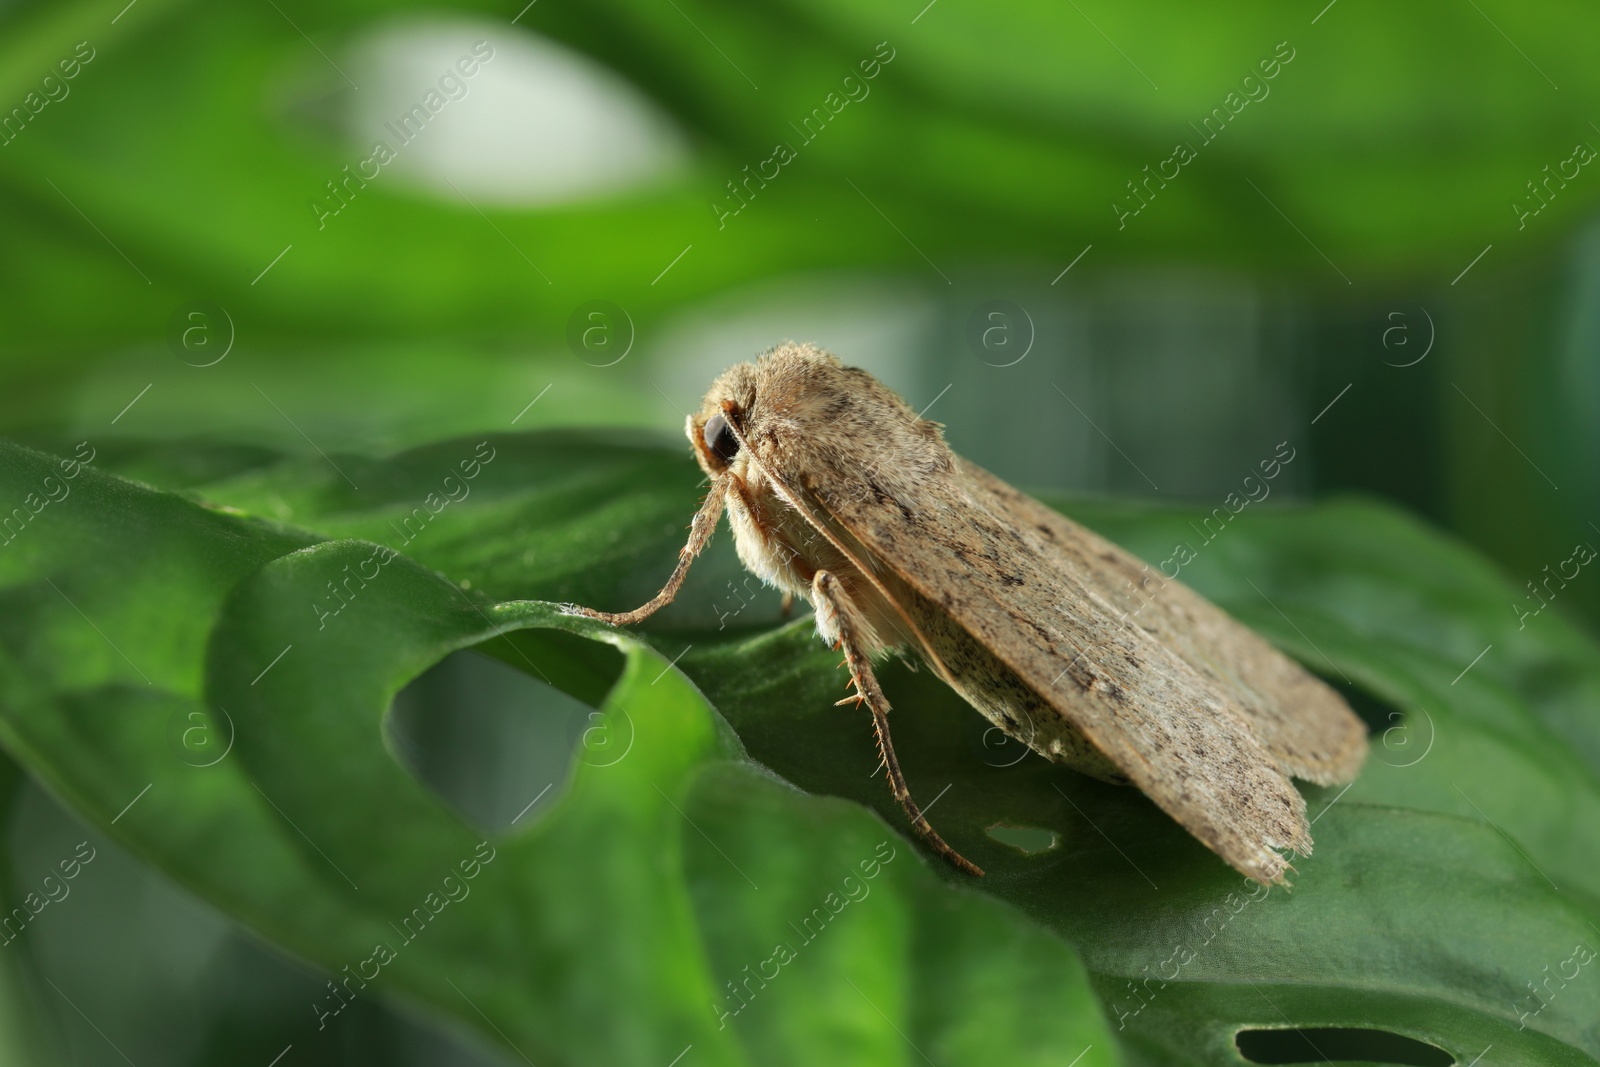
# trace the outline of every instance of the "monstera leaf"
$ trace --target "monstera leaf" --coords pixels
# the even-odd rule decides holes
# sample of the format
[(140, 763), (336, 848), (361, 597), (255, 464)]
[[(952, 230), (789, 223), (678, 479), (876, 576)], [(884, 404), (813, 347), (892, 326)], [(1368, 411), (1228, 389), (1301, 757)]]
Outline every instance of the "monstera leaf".
[[(695, 501), (697, 473), (678, 447), (569, 433), (448, 441), (382, 459), (340, 454), (303, 460), (257, 451), (123, 445), (65, 459), (6, 445), (0, 499), (18, 501), (0, 557), (0, 742), (79, 814), (259, 934), (330, 973), (329, 997), (306, 1020), (305, 1042), (325, 1039), (351, 997), (395, 997), (447, 1016), (534, 1063), (1020, 1063), (1471, 1062), (1592, 1063), (1600, 1049), (1600, 994), (1591, 974), (1600, 910), (1599, 657), (1591, 642), (1549, 613), (1518, 630), (1507, 584), (1472, 555), (1397, 514), (1361, 501), (1243, 514), (1207, 541), (1185, 512), (1077, 503), (1071, 513), (1156, 561), (1187, 541), (1197, 550), (1181, 575), (1347, 690), (1375, 726), (1372, 761), (1349, 789), (1307, 789), (1318, 847), (1285, 891), (1246, 884), (1136, 793), (1082, 779), (1001, 743), (927, 672), (886, 671), (902, 764), (937, 826), (990, 873), (974, 881), (926, 860), (874, 770), (866, 716), (831, 706), (844, 680), (803, 619), (783, 623), (765, 600), (716, 601), (733, 564), (715, 557), (681, 604), (636, 635), (560, 615), (549, 600), (632, 607), (664, 577)], [(437, 662), (473, 647), (598, 709), (553, 803), (487, 840), (396, 760), (383, 728), (394, 695)], [(174, 738), (174, 725), (232, 739), (223, 757), (198, 767)]]

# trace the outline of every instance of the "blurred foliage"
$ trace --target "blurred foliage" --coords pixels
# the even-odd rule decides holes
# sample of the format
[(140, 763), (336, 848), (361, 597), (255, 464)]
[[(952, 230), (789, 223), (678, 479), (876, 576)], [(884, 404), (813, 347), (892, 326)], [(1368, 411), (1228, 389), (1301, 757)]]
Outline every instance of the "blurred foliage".
[[(66, 499), (43, 510), (0, 555), (6, 626), (0, 732), (9, 750), (103, 830), (260, 933), (343, 978), (367, 960), (374, 991), (422, 1003), (539, 1062), (663, 1063), (692, 1044), (700, 1061), (802, 1063), (904, 1058), (906, 1042), (941, 1063), (1102, 1062), (1233, 1064), (1239, 1027), (1357, 1027), (1407, 1034), (1466, 1060), (1490, 1044), (1523, 1062), (1584, 1064), (1600, 1048), (1594, 987), (1574, 981), (1540, 1009), (1524, 987), (1569, 959), (1600, 913), (1592, 856), (1600, 844), (1600, 737), (1591, 714), (1600, 686), (1598, 650), (1554, 616), (1518, 632), (1504, 616), (1505, 583), (1469, 553), (1383, 508), (1353, 503), (1244, 515), (1194, 563), (1194, 585), (1349, 686), (1381, 731), (1370, 766), (1348, 791), (1313, 790), (1319, 854), (1300, 861), (1294, 892), (1253, 890), (1135, 791), (1102, 785), (1020, 753), (988, 749), (980, 719), (927, 675), (890, 671), (901, 757), (950, 840), (991, 871), (978, 883), (921, 861), (873, 767), (865, 718), (830, 707), (840, 676), (808, 626), (657, 624), (648, 644), (520, 597), (578, 598), (615, 607), (647, 596), (692, 503), (696, 471), (680, 453), (561, 435), (441, 442), (384, 461), (340, 454), (321, 465), (263, 459), (221, 480), (164, 493), (85, 466)], [(394, 759), (379, 726), (399, 688), (450, 653), (473, 645), (603, 710), (537, 821), (486, 844)], [(1159, 555), (1197, 513), (1097, 505), (1073, 513), (1148, 555)], [(790, 932), (881, 847), (900, 857), (854, 883), (870, 922), (844, 914), (818, 936)], [(49, 456), (8, 446), (0, 487), (21, 498), (58, 468)], [(985, 833), (1000, 823), (1054, 832), (1056, 846), (1027, 854)], [(231, 747), (201, 762), (173, 731), (192, 719)], [(424, 503), (462, 463), (477, 467), (465, 494), (436, 511)], [(160, 479), (160, 455), (131, 451), (104, 461)], [(443, 879), (487, 848), (494, 858), (451, 886)], [(600, 527), (623, 554), (593, 566)], [(747, 964), (778, 969), (734, 996)], [(798, 957), (778, 967), (774, 937)], [(424, 924), (396, 926), (425, 904)], [(331, 990), (315, 1014), (340, 1008)]]
[[(917, 15), (906, 3), (776, 5), (758, 12), (727, 2), (536, 4), (520, 22), (623, 71), (699, 140), (694, 168), (664, 185), (605, 200), (495, 212), (487, 221), (459, 201), (376, 180), (321, 231), (309, 201), (364, 152), (337, 137), (339, 107), (355, 89), (324, 59), (384, 17), (451, 12), (500, 21), (501, 5), (361, 3), (224, 6), (142, 0), (111, 23), (121, 3), (14, 5), (0, 101), (21, 100), (78, 39), (98, 49), (67, 99), (45, 111), (0, 152), (10, 273), (1, 292), (8, 352), (41, 360), (147, 340), (180, 302), (200, 295), (223, 303), (253, 335), (402, 336), (423, 332), (556, 338), (579, 302), (609, 296), (647, 320), (674, 304), (768, 274), (863, 265), (905, 267), (1025, 259), (1064, 263), (1090, 242), (1115, 262), (1159, 257), (1338, 273), (1366, 284), (1424, 273), (1451, 275), (1492, 239), (1523, 259), (1594, 205), (1600, 184), (1575, 182), (1522, 232), (1508, 204), (1592, 133), (1585, 104), (1600, 88), (1581, 33), (1584, 4), (1496, 13), (1444, 2), (1381, 12), (1335, 7), (1320, 17), (1259, 2), (1213, 17), (1170, 4), (1099, 10), (1030, 3), (996, 11), (944, 3)], [(781, 141), (800, 156), (720, 231), (710, 204)], [(796, 130), (883, 41), (894, 55), (859, 100), (806, 144)], [(1122, 228), (1111, 204), (1184, 141), (1200, 156)], [(1211, 144), (1196, 130), (1215, 107), (1229, 113), (1247, 101)], [(650, 283), (687, 243), (699, 253), (664, 286)], [(286, 245), (295, 248), (261, 285), (251, 282)]]

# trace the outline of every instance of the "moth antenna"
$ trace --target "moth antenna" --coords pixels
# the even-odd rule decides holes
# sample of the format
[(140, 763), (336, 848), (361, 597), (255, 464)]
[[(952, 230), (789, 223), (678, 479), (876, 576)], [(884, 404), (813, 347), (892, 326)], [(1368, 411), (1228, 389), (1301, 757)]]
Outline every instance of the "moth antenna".
[(672, 574), (659, 592), (648, 602), (632, 611), (620, 613), (608, 613), (577, 605), (563, 605), (563, 613), (591, 618), (618, 626), (636, 625), (673, 601), (693, 562), (710, 540), (715, 530), (724, 506), (723, 480), (719, 477), (712, 485), (691, 522), (689, 538), (679, 553), (678, 561)]

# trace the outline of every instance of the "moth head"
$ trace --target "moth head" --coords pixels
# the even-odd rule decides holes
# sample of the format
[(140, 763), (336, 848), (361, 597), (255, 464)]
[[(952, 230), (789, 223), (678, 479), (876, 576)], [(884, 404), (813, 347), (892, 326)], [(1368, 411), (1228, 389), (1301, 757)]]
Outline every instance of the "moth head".
[(703, 411), (689, 417), (685, 430), (695, 449), (696, 456), (702, 468), (714, 478), (724, 475), (738, 465), (743, 449), (740, 430), (743, 413), (735, 402), (725, 399), (708, 412)]
[(903, 399), (863, 370), (846, 366), (836, 357), (814, 345), (785, 342), (762, 354), (758, 360), (734, 365), (716, 379), (698, 411), (687, 420), (686, 431), (702, 469), (715, 480), (727, 475), (756, 488), (768, 478), (805, 473), (796, 468), (823, 464), (846, 478), (856, 471), (900, 471), (909, 475), (948, 468), (951, 461), (938, 424), (922, 418)]
[(714, 481), (730, 475), (743, 478), (749, 473), (749, 460), (746, 454), (750, 448), (754, 424), (757, 420), (758, 396), (756, 367), (749, 363), (741, 363), (720, 375), (705, 395), (699, 410), (687, 417), (685, 430), (700, 466)]

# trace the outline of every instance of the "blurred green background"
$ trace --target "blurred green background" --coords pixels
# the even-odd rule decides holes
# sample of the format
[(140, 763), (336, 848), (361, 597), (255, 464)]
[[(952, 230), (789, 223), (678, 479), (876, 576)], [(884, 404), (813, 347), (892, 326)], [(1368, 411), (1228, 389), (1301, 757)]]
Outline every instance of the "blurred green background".
[[(942, 423), (955, 449), (1020, 485), (1216, 505), (1284, 441), (1295, 449), (1275, 501), (1357, 491), (1395, 501), (1484, 550), (1519, 586), (1600, 534), (1600, 182), (1595, 9), (1575, 3), (1268, 4), (903, 2), (650, 0), (476, 4), (0, 1), (0, 433), (58, 451), (82, 439), (125, 456), (195, 438), (233, 442), (238, 468), (271, 451), (378, 454), (451, 435), (567, 426), (640, 428), (674, 435), (716, 372), (785, 338), (813, 341), (874, 372)], [(229, 1063), (302, 1019), (322, 983), (85, 828), (36, 787), (17, 777), (6, 851), (14, 891), (84, 834), (105, 853), (70, 912), (50, 913), (1, 962), (61, 1063), (123, 1062), (47, 982), (78, 990), (89, 1017), (180, 1064)], [(428, 1024), (367, 1001), (298, 1063), (471, 1064), (501, 1062)], [(506, 757), (500, 776), (434, 767), (442, 787), (503, 825), (513, 789), (491, 796), (540, 745), (484, 710), (476, 728)], [(485, 693), (513, 679), (428, 677), (442, 700), (497, 706)], [(1591, 628), (1600, 615), (1600, 581), (1564, 588), (1555, 609)]]

